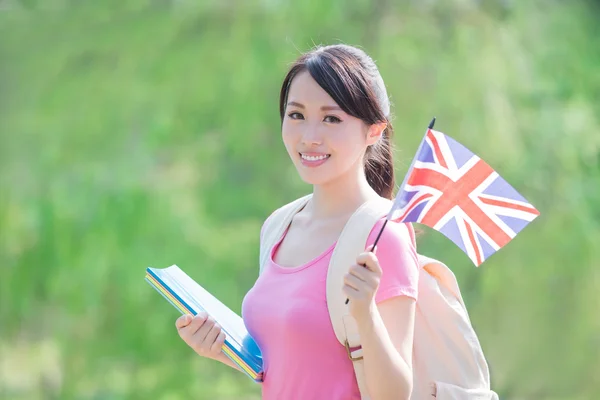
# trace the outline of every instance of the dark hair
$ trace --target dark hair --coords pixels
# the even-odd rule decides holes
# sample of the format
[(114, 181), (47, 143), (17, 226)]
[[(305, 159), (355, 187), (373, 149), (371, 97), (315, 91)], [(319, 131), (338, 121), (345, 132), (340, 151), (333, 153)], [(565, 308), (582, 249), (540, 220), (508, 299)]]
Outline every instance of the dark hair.
[(307, 70), (315, 81), (320, 85), (346, 113), (360, 119), (369, 125), (381, 122), (387, 122), (387, 127), (378, 141), (367, 149), (365, 157), (365, 175), (370, 186), (382, 197), (392, 199), (395, 182), (392, 148), (392, 141), (393, 130), (390, 119), (390, 105), (384, 83), (374, 61), (362, 50), (352, 46), (340, 44), (325, 46), (319, 46), (300, 56), (292, 65), (283, 82), (280, 94), (280, 115), (283, 122), (291, 82), (298, 73)]

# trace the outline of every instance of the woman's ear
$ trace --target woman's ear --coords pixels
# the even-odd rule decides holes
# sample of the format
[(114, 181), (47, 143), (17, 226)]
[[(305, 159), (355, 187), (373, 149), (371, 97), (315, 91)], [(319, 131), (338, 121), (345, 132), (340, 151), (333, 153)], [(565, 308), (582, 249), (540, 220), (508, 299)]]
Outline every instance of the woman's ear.
[(369, 146), (374, 144), (380, 139), (383, 134), (383, 133), (387, 126), (387, 122), (379, 122), (381, 123), (377, 123), (370, 126), (367, 133), (367, 143)]

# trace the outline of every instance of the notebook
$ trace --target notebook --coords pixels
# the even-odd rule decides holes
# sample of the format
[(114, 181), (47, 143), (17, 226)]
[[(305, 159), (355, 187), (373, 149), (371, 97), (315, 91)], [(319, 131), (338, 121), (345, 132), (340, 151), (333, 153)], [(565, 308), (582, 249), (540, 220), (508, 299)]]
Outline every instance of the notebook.
[(262, 382), (263, 374), (262, 356), (258, 346), (247, 330), (241, 317), (235, 313), (202, 287), (177, 266), (173, 265), (167, 268), (147, 268), (145, 280), (153, 287), (176, 308), (183, 314), (195, 315), (200, 311), (204, 311), (213, 318), (222, 328), (226, 335), (225, 343), (222, 348), (223, 352), (247, 375), (256, 382)]

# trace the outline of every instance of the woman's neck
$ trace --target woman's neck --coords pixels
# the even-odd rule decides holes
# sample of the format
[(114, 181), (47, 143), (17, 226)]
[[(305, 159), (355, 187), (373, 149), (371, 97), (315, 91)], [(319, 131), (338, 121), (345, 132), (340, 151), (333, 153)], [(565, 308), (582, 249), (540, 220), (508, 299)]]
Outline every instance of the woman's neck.
[(350, 173), (326, 184), (314, 186), (312, 200), (307, 206), (307, 210), (310, 214), (312, 219), (334, 219), (346, 217), (350, 215), (361, 205), (366, 201), (379, 196), (368, 183), (363, 171), (357, 173)]

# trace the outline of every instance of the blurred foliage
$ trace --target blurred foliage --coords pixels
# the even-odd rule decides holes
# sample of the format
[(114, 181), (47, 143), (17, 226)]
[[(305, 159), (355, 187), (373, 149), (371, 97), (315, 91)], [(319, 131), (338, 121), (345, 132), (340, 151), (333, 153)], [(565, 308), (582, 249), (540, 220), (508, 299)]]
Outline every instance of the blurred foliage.
[(143, 280), (145, 267), (177, 264), (236, 311), (257, 276), (258, 235), (263, 219), (275, 208), (312, 189), (300, 181), (280, 141), (278, 90), (287, 67), (300, 52), (320, 43), (344, 42), (361, 46), (376, 59), (392, 97), (395, 116), (398, 176), (400, 181), (433, 114), (437, 117), (436, 128), (456, 138), (491, 164), (541, 211), (541, 216), (508, 245), (478, 269), (442, 235), (430, 230), (420, 240), (420, 252), (445, 260), (455, 270), (491, 367), (493, 385), (503, 399), (596, 399), (600, 389), (600, 206), (600, 35), (598, 2), (586, 1), (431, 0), (417, 1), (352, 0), (285, 2), (274, 0), (178, 0), (29, 1), (0, 0), (0, 397), (10, 399), (259, 399), (259, 387), (228, 367), (196, 356), (179, 338), (173, 325), (178, 313)]

